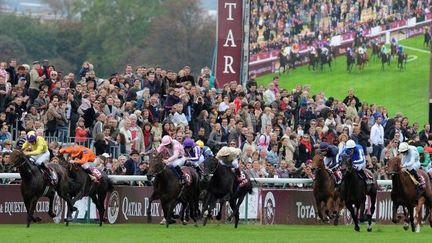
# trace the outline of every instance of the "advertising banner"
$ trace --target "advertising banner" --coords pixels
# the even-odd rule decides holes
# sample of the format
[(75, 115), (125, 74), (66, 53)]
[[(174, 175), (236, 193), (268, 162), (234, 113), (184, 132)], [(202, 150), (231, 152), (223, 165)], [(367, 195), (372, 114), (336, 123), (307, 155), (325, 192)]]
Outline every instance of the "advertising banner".
[(216, 85), (218, 88), (222, 88), (224, 84), (234, 81), (240, 84), (243, 40), (243, 0), (222, 0), (218, 2), (218, 14), (217, 37), (217, 47), (216, 70), (216, 77), (217, 81)]

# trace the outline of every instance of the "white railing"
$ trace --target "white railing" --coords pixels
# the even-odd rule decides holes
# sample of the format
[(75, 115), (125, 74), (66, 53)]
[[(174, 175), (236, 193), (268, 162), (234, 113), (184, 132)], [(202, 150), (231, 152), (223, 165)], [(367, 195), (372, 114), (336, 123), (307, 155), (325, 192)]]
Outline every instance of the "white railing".
[[(312, 184), (313, 180), (312, 179), (304, 178), (255, 178), (251, 180), (260, 183), (264, 183), (268, 184), (272, 183), (279, 184)], [(133, 175), (110, 175), (109, 177), (113, 182), (124, 181), (147, 181), (147, 177), (145, 176)], [(20, 174), (18, 173), (0, 173), (0, 179), (20, 179)], [(391, 186), (392, 182), (391, 180), (378, 180), (378, 185), (383, 186)]]

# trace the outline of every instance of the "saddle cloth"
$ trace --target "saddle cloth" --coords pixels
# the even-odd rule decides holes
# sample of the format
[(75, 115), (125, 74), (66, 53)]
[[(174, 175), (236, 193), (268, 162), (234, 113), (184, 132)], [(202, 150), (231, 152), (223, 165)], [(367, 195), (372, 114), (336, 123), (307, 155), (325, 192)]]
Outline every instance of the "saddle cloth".
[(189, 186), (192, 184), (192, 176), (189, 169), (186, 167), (182, 167), (182, 171), (184, 175), (185, 179), (185, 183), (188, 187)]

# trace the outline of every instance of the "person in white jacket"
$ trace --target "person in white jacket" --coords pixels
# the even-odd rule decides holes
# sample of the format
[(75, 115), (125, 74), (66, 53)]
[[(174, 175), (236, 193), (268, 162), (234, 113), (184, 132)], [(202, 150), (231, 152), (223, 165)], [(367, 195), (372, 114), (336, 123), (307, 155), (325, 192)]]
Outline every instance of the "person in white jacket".
[(409, 145), (405, 142), (404, 142), (399, 145), (399, 149), (398, 150), (400, 154), (401, 152), (401, 157), (402, 169), (408, 171), (414, 176), (418, 183), (415, 185), (419, 186), (423, 186), (425, 182), (421, 180), (417, 172), (421, 165), (420, 162), (420, 157), (417, 149), (415, 146), (411, 146)]

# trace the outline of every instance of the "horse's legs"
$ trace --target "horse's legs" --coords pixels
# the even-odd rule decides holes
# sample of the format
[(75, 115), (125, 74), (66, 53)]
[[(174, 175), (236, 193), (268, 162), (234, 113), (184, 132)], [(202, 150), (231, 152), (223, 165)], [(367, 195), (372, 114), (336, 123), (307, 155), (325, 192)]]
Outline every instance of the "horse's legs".
[(326, 216), (330, 219), (334, 218), (333, 217), (333, 215), (330, 215), (330, 211), (332, 211), (333, 213), (334, 207), (334, 203), (335, 203), (332, 197), (329, 197), (325, 205), (326, 211), (325, 209)]
[(322, 210), (323, 206), (322, 208), (322, 201), (316, 198), (316, 203), (318, 212), (318, 216), (321, 221), (324, 221), (324, 218)]
[(412, 232), (415, 232), (414, 216), (414, 208), (410, 206), (408, 207), (407, 207), (409, 215), (409, 219), (411, 226)]
[(49, 199), (49, 204), (48, 215), (52, 218), (54, 218), (56, 216), (53, 212), (53, 205), (55, 194), (56, 193), (51, 193), (53, 194), (48, 197)]
[[(243, 201), (247, 192), (243, 191), (245, 192), (240, 192), (236, 201), (236, 198), (235, 198), (232, 200), (229, 201), (233, 201), (235, 209), (233, 209), (233, 211), (235, 222), (235, 228), (239, 227), (238, 226), (239, 220), (239, 208)], [(231, 205), (231, 202), (230, 203)]]
[(211, 216), (210, 203), (212, 202), (213, 198), (213, 197), (212, 193), (208, 192), (207, 193), (207, 194), (203, 204), (203, 225), (205, 226), (207, 222), (207, 221)]
[(370, 232), (372, 231), (372, 215), (373, 215), (375, 211), (376, 195), (376, 190), (374, 189), (370, 189), (372, 190), (370, 194), (369, 195), (371, 201), (370, 202), (371, 206), (370, 207), (370, 212), (371, 213), (367, 214), (368, 223), (368, 227), (367, 231)]
[(350, 213), (355, 225), (355, 228), (354, 226), (355, 231), (360, 231), (360, 227), (358, 225), (358, 220), (357, 215), (354, 209), (352, 204), (348, 203), (347, 202), (346, 206)]
[(421, 214), (422, 210), (422, 206), (423, 206), (426, 200), (424, 196), (423, 196), (418, 199), (415, 211), (415, 217), (416, 231), (417, 233), (420, 232), (420, 228), (422, 219)]
[(33, 213), (34, 209), (32, 209), (33, 201), (36, 199), (32, 198), (24, 198), (24, 201), (27, 212), (27, 227), (29, 227), (31, 222), (33, 221)]

